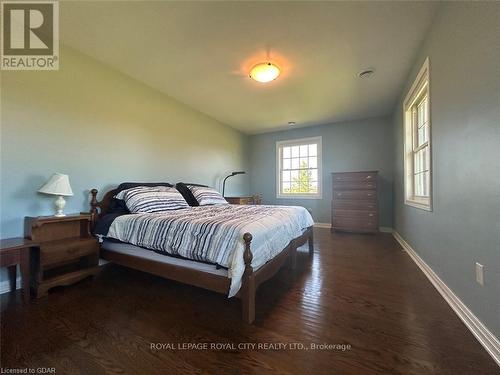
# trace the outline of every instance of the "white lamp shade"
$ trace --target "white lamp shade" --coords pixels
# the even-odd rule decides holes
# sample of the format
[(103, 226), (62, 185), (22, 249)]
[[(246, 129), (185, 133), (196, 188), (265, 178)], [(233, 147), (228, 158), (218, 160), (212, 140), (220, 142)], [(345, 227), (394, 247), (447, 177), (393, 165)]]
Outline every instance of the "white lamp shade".
[(38, 192), (47, 194), (63, 196), (72, 196), (73, 194), (69, 181), (68, 175), (58, 173), (54, 173), (51, 177), (38, 191)]

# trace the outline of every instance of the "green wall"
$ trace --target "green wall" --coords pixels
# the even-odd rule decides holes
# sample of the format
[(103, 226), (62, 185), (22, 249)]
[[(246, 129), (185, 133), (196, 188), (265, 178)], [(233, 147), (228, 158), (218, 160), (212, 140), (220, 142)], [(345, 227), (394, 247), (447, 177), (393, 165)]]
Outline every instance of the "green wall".
[[(400, 100), (394, 111), (395, 173), (395, 216), (394, 227), (439, 276), (490, 330), (500, 337), (500, 72), (500, 6), (496, 3), (481, 3), (445, 3), (436, 18), (419, 53)], [(430, 61), (430, 88), (432, 135), (433, 199), (433, 212), (422, 211), (404, 204), (403, 180), (403, 118), (402, 101), (427, 55)], [(475, 262), (483, 263), (485, 284), (482, 288), (475, 280)]]
[[(183, 180), (205, 183), (219, 188), (221, 179), (231, 170), (246, 170), (247, 136), (134, 80), (98, 62), (67, 47), (62, 47), (59, 71), (2, 71), (1, 76), (2, 101), (1, 106), (1, 238), (23, 236), (23, 217), (31, 215), (53, 214), (53, 197), (37, 194), (37, 190), (55, 171), (69, 174), (74, 196), (67, 199), (66, 212), (88, 211), (89, 189), (98, 188), (101, 192), (125, 181), (166, 181), (174, 183)], [(227, 187), (228, 194), (247, 193), (248, 176), (238, 176), (231, 179)]]
[[(392, 193), (393, 141), (390, 117), (363, 120), (302, 128), (295, 128), (283, 131), (256, 135), (250, 138), (251, 192), (263, 194), (264, 203), (269, 204), (292, 205), (301, 205), (311, 210), (314, 220), (320, 223), (331, 223), (331, 215), (332, 183), (331, 178), (331, 172), (378, 170), (380, 175), (379, 184), (380, 226), (392, 227)], [(322, 199), (281, 199), (276, 197), (276, 141), (322, 136), (323, 182), (323, 190)]]

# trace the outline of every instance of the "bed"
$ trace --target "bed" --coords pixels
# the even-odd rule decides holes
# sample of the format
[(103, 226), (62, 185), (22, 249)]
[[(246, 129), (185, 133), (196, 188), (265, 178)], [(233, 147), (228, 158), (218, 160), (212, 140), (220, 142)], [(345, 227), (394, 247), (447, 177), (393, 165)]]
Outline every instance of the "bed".
[[(255, 293), (259, 285), (272, 277), (286, 264), (295, 269), (297, 248), (308, 242), (310, 256), (313, 256), (313, 241), (312, 220), (302, 207), (270, 206), (248, 206), (224, 205), (209, 207), (192, 207), (167, 213), (122, 213), (115, 215), (109, 214), (115, 195), (121, 190), (117, 188), (105, 193), (101, 201), (97, 200), (98, 190), (91, 189), (91, 217), (93, 229), (104, 223), (107, 227), (105, 238), (101, 238), (101, 257), (117, 264), (220, 293), (240, 299), (242, 304), (242, 319), (251, 325), (255, 318)], [(221, 251), (226, 248), (232, 251)]]

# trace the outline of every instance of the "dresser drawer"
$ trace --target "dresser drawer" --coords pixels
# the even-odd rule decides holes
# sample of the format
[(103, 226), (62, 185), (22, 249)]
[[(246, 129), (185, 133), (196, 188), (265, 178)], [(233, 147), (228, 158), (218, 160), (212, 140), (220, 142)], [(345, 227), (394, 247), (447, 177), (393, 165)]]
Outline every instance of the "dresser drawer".
[(377, 221), (375, 217), (375, 219), (363, 218), (354, 218), (348, 217), (334, 216), (332, 220), (332, 225), (334, 229), (354, 230), (367, 231), (377, 231)]
[(344, 210), (356, 210), (373, 211), (377, 211), (377, 203), (375, 202), (364, 200), (351, 200), (337, 199), (332, 200), (332, 209), (335, 210), (339, 209)]
[(342, 191), (334, 191), (333, 195), (333, 199), (336, 200), (364, 200), (376, 202), (376, 191), (372, 190), (356, 190), (344, 191), (340, 190)]
[(333, 189), (334, 191), (341, 190), (373, 190), (377, 188), (377, 185), (376, 180), (372, 180), (368, 181), (341, 181), (333, 182)]
[(45, 243), (40, 246), (40, 261), (43, 266), (55, 265), (75, 260), (86, 255), (98, 252), (99, 248), (97, 241), (94, 239), (91, 238), (87, 239), (82, 239), (71, 241), (66, 240), (49, 242)]
[(377, 177), (377, 172), (351, 172), (347, 173), (334, 173), (332, 174), (333, 182), (334, 184), (338, 182), (359, 182), (376, 181)]
[(333, 217), (336, 218), (350, 218), (359, 219), (376, 220), (378, 215), (376, 211), (372, 211), (350, 210), (345, 210), (335, 209), (333, 212)]

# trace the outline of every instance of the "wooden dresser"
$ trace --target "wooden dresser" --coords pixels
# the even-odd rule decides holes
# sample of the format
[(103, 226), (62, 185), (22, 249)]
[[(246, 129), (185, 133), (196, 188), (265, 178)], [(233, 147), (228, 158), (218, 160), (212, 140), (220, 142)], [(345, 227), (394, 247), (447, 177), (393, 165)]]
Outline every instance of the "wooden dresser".
[(378, 171), (364, 171), (359, 172), (332, 173), (333, 198), (332, 203), (332, 230), (366, 233), (371, 233), (378, 232), (378, 220), (377, 183)]

